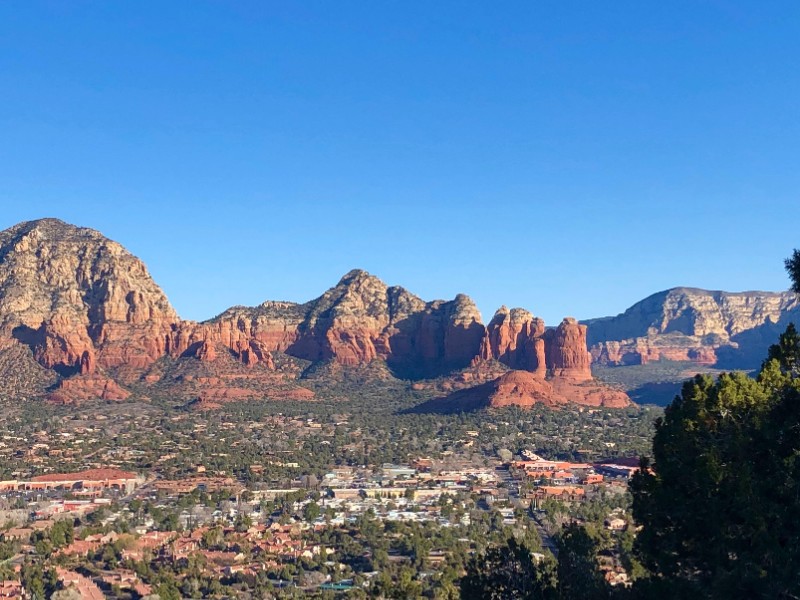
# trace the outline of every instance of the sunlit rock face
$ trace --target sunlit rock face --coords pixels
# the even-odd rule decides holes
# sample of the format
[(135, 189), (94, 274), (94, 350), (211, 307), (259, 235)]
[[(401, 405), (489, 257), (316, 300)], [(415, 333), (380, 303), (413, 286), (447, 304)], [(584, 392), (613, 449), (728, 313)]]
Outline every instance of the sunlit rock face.
[(43, 219), (20, 224), (0, 233), (0, 334), (6, 342), (14, 341), (30, 346), (37, 361), (43, 366), (65, 372), (93, 373), (98, 367), (113, 367), (124, 363), (144, 367), (165, 354), (168, 336), (179, 319), (163, 292), (151, 278), (144, 264), (120, 245), (91, 229), (76, 227), (55, 219)]
[(619, 316), (584, 321), (588, 328), (588, 343), (593, 361), (601, 364), (616, 365), (642, 364), (663, 359), (694, 362), (711, 366), (720, 362), (722, 367), (755, 368), (763, 357), (769, 344), (773, 343), (781, 329), (800, 316), (797, 297), (794, 293), (752, 292), (735, 293), (687, 288), (673, 288), (653, 295), (635, 304)]
[[(140, 260), (118, 244), (94, 230), (73, 226), (53, 218), (19, 224), (0, 233), (0, 359), (14, 356), (43, 370), (38, 376), (52, 401), (66, 403), (95, 399), (124, 400), (135, 390), (157, 385), (161, 393), (198, 398), (208, 406), (227, 401), (273, 397), (308, 399), (311, 392), (293, 383), (300, 375), (299, 361), (323, 362), (345, 368), (384, 363), (395, 376), (410, 379), (450, 377), (460, 386), (486, 382), (507, 370), (518, 373), (497, 383), (496, 398), (514, 395), (508, 391), (521, 382), (522, 404), (547, 397), (554, 403), (564, 402), (556, 387), (591, 380), (585, 326), (569, 318), (550, 330), (527, 310), (500, 308), (486, 327), (474, 302), (463, 293), (450, 300), (425, 301), (401, 287), (390, 286), (363, 270), (353, 270), (319, 297), (304, 304), (267, 301), (256, 307), (234, 306), (206, 322), (182, 321)], [(54, 372), (55, 382), (45, 375)]]

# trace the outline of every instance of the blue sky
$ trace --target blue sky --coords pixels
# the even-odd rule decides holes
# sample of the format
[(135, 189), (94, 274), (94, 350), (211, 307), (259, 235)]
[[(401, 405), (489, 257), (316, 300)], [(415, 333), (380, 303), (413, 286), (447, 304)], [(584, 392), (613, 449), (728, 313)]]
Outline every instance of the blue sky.
[(308, 300), (358, 266), (429, 299), (469, 293), (488, 319), (499, 305), (524, 306), (553, 324), (566, 314), (584, 318), (617, 313), (648, 294), (677, 285), (731, 290), (788, 288), (781, 262), (800, 241), (800, 2), (415, 2), (411, 1), (261, 2), (40, 2), (23, 0), (0, 2), (0, 227), (48, 215), (101, 230), (142, 258), (184, 318), (207, 319), (232, 304), (255, 304), (267, 299)]

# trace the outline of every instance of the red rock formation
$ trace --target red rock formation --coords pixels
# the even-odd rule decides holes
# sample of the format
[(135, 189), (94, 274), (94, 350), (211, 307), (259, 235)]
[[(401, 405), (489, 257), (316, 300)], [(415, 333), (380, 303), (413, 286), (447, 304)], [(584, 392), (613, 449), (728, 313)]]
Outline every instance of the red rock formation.
[(124, 400), (130, 396), (130, 392), (124, 389), (111, 379), (95, 373), (83, 375), (78, 375), (61, 381), (56, 389), (48, 395), (48, 401), (59, 404), (76, 404), (84, 401), (95, 400)]
[(202, 323), (183, 321), (168, 337), (166, 345), (166, 353), (175, 357), (182, 355), (198, 344), (206, 342), (224, 346), (239, 357), (246, 350), (252, 350), (257, 355), (264, 356), (258, 360), (271, 360), (265, 357), (272, 352), (284, 352), (298, 339), (298, 330), (303, 320), (304, 308), (300, 305), (283, 302), (267, 302), (255, 308), (239, 307), (231, 308), (212, 320)]
[(528, 408), (537, 404), (548, 406), (559, 406), (571, 404), (611, 408), (623, 408), (632, 404), (626, 393), (598, 383), (584, 382), (558, 377), (545, 381), (526, 371), (511, 371), (493, 382), (485, 404), (491, 407), (499, 407), (514, 405)]
[(83, 375), (91, 373), (94, 371), (94, 359), (92, 353), (87, 349), (81, 356), (79, 364), (80, 368), (79, 372)]
[(553, 406), (563, 403), (562, 398), (554, 393), (553, 386), (548, 382), (527, 371), (511, 371), (493, 382), (487, 400), (487, 404), (492, 407), (500, 407), (514, 405), (525, 407), (530, 407), (536, 404), (544, 404), (548, 406)]
[(631, 404), (630, 398), (623, 392), (594, 381), (590, 369), (591, 358), (586, 348), (586, 326), (578, 324), (575, 319), (565, 318), (557, 328), (545, 331), (543, 322), (522, 309), (507, 310), (504, 306), (498, 312), (487, 327), (479, 355), (473, 363), (474, 368), (494, 359), (515, 369), (490, 382), (458, 391), (441, 400), (438, 409), (449, 405), (463, 411), (484, 406), (499, 407), (513, 405), (528, 407), (538, 404), (557, 406), (568, 404), (621, 408)]
[(612, 408), (623, 408), (632, 404), (626, 393), (595, 382), (561, 378), (545, 380), (530, 371), (511, 371), (492, 381), (456, 391), (445, 397), (429, 402), (427, 406), (431, 410), (448, 412), (473, 410), (484, 407), (499, 408), (513, 405), (528, 408), (539, 404), (550, 407), (558, 407), (572, 404), (577, 405)]
[(625, 392), (593, 380), (581, 381), (554, 377), (551, 381), (555, 393), (567, 402), (579, 405), (612, 408), (624, 408), (633, 404)]
[(93, 230), (75, 227), (54, 219), (44, 219), (20, 224), (0, 233), (0, 336), (15, 340), (30, 347), (37, 361), (44, 366), (64, 372), (92, 372), (99, 367), (113, 367), (125, 364), (147, 365), (162, 356), (164, 336), (178, 319), (163, 293), (151, 279), (143, 263), (120, 246)]
[(196, 350), (195, 355), (198, 359), (204, 362), (213, 362), (217, 357), (217, 353), (215, 348), (215, 344), (208, 340), (204, 340), (200, 347)]
[(486, 328), (486, 333), (481, 344), (480, 356), (482, 360), (495, 359), (513, 369), (522, 369), (536, 373), (539, 377), (544, 378), (546, 374), (545, 342), (543, 337), (545, 332), (544, 322), (523, 309), (516, 308), (509, 310), (505, 307), (501, 307)]
[[(199, 397), (207, 385), (207, 403), (224, 399), (264, 397), (266, 391), (285, 389), (303, 395), (288, 383), (298, 374), (276, 368), (273, 353), (356, 368), (380, 360), (405, 377), (432, 377), (467, 368), (474, 357), (480, 357), (473, 369), (446, 383), (454, 388), (486, 380), (498, 364), (531, 372), (541, 383), (536, 389), (543, 390), (547, 368), (555, 379), (590, 380), (585, 327), (566, 319), (556, 330), (545, 332), (543, 322), (522, 309), (500, 309), (488, 327), (483, 327), (478, 310), (470, 298), (459, 294), (454, 300), (426, 302), (399, 287), (390, 287), (364, 271), (354, 270), (320, 297), (303, 305), (272, 301), (253, 308), (235, 307), (204, 323), (180, 321), (164, 294), (151, 278), (142, 262), (116, 243), (89, 229), (79, 228), (50, 218), (21, 224), (0, 233), (0, 348), (21, 347), (40, 364), (66, 378), (51, 396), (54, 401), (78, 401), (90, 398), (121, 399), (129, 393), (115, 382), (133, 386), (158, 384), (160, 390), (171, 389), (180, 397)], [(170, 368), (179, 373), (184, 363), (201, 364), (206, 372), (171, 376)]]
[(587, 327), (578, 323), (575, 319), (569, 317), (564, 319), (558, 327), (545, 332), (545, 351), (547, 363), (547, 367), (555, 377), (561, 377), (581, 381), (591, 380), (591, 358), (587, 350), (586, 339)]
[(714, 365), (717, 361), (717, 348), (712, 345), (703, 345), (684, 338), (674, 339), (668, 336), (658, 337), (646, 338), (638, 338), (633, 340), (604, 342), (593, 346), (590, 352), (593, 362), (608, 365), (640, 365), (664, 359), (673, 361), (692, 362), (703, 365)]
[[(363, 365), (375, 360), (385, 360), (395, 365), (409, 363), (445, 366), (456, 368), (466, 367), (478, 350), (484, 329), (480, 322), (480, 316), (473, 302), (461, 294), (451, 302), (437, 301), (426, 303), (400, 287), (388, 287), (378, 279), (365, 272), (356, 270), (349, 273), (334, 287), (306, 305), (289, 305), (282, 311), (292, 319), (294, 333), (281, 338), (287, 345), (279, 349), (292, 356), (312, 361), (331, 360), (346, 366)], [(265, 304), (258, 310), (261, 314), (274, 313), (276, 309)]]
[(444, 342), (444, 364), (464, 366), (468, 365), (479, 349), (483, 337), (485, 333), (485, 329), (481, 322), (481, 316), (474, 302), (464, 294), (458, 294), (452, 303), (443, 303), (445, 321), (443, 338)]

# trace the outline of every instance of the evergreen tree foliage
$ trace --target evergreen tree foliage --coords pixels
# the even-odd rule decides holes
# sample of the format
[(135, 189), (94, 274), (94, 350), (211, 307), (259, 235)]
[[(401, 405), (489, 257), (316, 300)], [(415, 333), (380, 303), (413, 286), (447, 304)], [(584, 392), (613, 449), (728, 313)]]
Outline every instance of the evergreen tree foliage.
[(800, 336), (797, 331), (794, 323), (790, 323), (784, 333), (780, 335), (778, 344), (772, 345), (769, 349), (767, 359), (762, 367), (762, 371), (766, 369), (769, 362), (776, 360), (782, 372), (794, 375), (800, 374)]
[(792, 290), (796, 293), (800, 294), (800, 250), (795, 249), (791, 257), (785, 260), (785, 266), (792, 282)]
[(585, 528), (576, 524), (571, 524), (564, 529), (559, 539), (559, 551), (557, 572), (558, 586), (558, 596), (560, 600), (604, 600), (609, 598), (610, 590), (599, 569), (597, 560), (598, 544), (589, 534)]
[(461, 579), (461, 598), (471, 600), (558, 600), (554, 563), (551, 558), (547, 557), (537, 564), (530, 550), (512, 537), (506, 544), (490, 547), (484, 554), (473, 557), (468, 566), (466, 576)]
[(650, 577), (636, 584), (640, 597), (671, 598), (794, 598), (800, 595), (800, 527), (796, 517), (800, 507), (800, 397), (797, 372), (800, 345), (795, 327), (791, 325), (770, 352), (756, 380), (741, 373), (724, 374), (716, 380), (700, 375), (685, 384), (679, 397), (666, 409), (664, 417), (657, 423), (653, 446), (653, 464), (643, 459), (640, 472), (631, 481), (634, 518), (643, 527), (636, 539), (636, 550)]

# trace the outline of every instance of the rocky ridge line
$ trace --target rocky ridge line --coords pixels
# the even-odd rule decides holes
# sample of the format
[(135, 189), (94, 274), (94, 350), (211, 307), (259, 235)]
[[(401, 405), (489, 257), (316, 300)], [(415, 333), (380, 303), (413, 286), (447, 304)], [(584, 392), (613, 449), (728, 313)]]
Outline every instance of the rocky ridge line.
[[(207, 322), (182, 321), (140, 260), (119, 245), (94, 230), (72, 226), (53, 218), (19, 224), (0, 233), (0, 347), (26, 346), (40, 365), (60, 374), (60, 382), (49, 396), (59, 403), (93, 398), (124, 399), (135, 386), (158, 385), (166, 389), (215, 389), (219, 398), (235, 399), (256, 397), (259, 386), (271, 388), (298, 378), (296, 369), (276, 368), (276, 357), (285, 355), (314, 363), (328, 360), (348, 368), (383, 360), (395, 373), (409, 380), (440, 376), (493, 360), (510, 369), (530, 371), (538, 380), (591, 381), (585, 326), (566, 318), (557, 328), (546, 330), (543, 322), (522, 309), (501, 309), (486, 327), (473, 301), (468, 296), (426, 302), (401, 287), (391, 287), (364, 271), (353, 270), (317, 299), (306, 303), (266, 302), (256, 307), (233, 307)], [(164, 359), (208, 365), (201, 374), (169, 375), (162, 365)], [(293, 394), (287, 387), (286, 396), (307, 397), (306, 390)], [(215, 402), (206, 392), (206, 403)]]
[(798, 299), (793, 293), (708, 291), (694, 288), (674, 288), (653, 295), (635, 304), (620, 315), (584, 321), (588, 328), (588, 342), (593, 361), (601, 364), (614, 365), (644, 364), (662, 359), (694, 362), (706, 365), (713, 365), (730, 358), (723, 366), (727, 368), (756, 367), (777, 334), (790, 321), (800, 318)]

